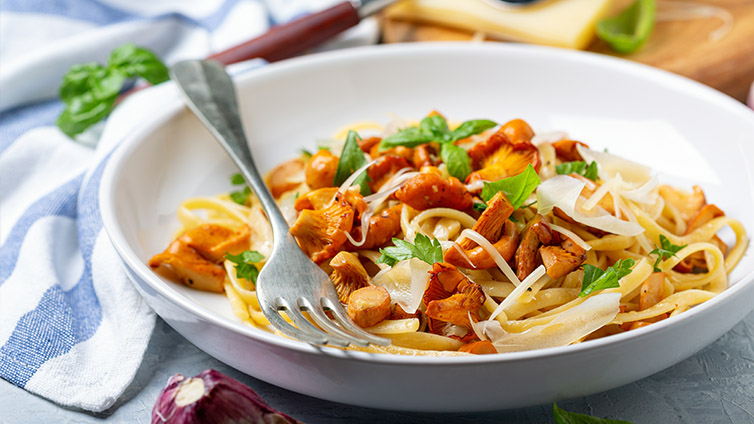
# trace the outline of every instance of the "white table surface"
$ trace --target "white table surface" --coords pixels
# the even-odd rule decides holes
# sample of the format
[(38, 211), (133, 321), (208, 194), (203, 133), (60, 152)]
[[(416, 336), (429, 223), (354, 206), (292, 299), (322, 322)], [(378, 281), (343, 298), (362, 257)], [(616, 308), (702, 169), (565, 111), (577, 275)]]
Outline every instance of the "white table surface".
[[(427, 414), (394, 412), (359, 408), (320, 400), (288, 391), (245, 375), (212, 358), (192, 345), (159, 319), (144, 360), (135, 379), (121, 400), (107, 412), (96, 414), (63, 408), (0, 380), (0, 423), (149, 423), (155, 399), (170, 375), (177, 373), (192, 376), (208, 368), (214, 368), (249, 385), (273, 406), (306, 423), (418, 423), (498, 424), (507, 423), (553, 423), (550, 405), (514, 410), (472, 414)], [(754, 424), (754, 312), (731, 331), (702, 351), (671, 368), (637, 382), (603, 393), (559, 403), (565, 409), (607, 418), (628, 420), (637, 424), (644, 423), (727, 423)]]

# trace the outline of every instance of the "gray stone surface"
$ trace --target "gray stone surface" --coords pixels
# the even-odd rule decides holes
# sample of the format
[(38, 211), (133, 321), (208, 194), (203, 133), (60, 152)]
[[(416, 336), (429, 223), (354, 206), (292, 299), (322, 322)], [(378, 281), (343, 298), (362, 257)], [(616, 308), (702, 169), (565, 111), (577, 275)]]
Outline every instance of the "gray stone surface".
[[(134, 381), (118, 404), (104, 413), (94, 414), (63, 408), (28, 393), (0, 379), (0, 423), (149, 423), (153, 402), (171, 374), (194, 375), (207, 368), (214, 368), (248, 384), (273, 406), (307, 423), (412, 423), (423, 424), (449, 422), (462, 424), (539, 423), (553, 423), (550, 405), (523, 409), (475, 414), (427, 414), (392, 412), (353, 407), (319, 400), (281, 389), (235, 371), (199, 350), (166, 325), (159, 320), (143, 363)], [(607, 418), (618, 418), (638, 423), (734, 423), (739, 424), (754, 423), (754, 312), (725, 336), (697, 354), (673, 367), (640, 381), (603, 393), (559, 403), (565, 409)]]

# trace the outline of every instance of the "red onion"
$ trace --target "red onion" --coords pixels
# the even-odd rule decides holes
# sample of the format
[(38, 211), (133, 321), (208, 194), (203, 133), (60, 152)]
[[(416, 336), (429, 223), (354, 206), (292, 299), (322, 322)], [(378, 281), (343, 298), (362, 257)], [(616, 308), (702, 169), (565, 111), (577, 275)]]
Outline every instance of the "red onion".
[(241, 424), (301, 424), (301, 422), (273, 409), (254, 391), (242, 383), (215, 370), (206, 370), (194, 377), (188, 379), (180, 374), (172, 376), (156, 401), (152, 413), (152, 424), (172, 423), (179, 424), (209, 423), (224, 424), (236, 423)]

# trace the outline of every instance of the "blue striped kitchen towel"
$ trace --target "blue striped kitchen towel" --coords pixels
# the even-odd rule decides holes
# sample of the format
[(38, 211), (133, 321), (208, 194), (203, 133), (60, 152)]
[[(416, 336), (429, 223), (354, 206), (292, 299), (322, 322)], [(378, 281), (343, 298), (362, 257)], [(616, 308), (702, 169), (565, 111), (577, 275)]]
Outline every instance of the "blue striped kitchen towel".
[[(127, 280), (118, 258), (102, 228), (97, 195), (102, 171), (111, 153), (121, 139), (178, 95), (171, 83), (162, 84), (129, 97), (104, 124), (87, 132), (78, 142), (71, 141), (53, 125), (63, 106), (56, 97), (61, 78), (72, 64), (95, 61), (103, 64), (112, 49), (128, 42), (151, 49), (169, 64), (184, 58), (200, 58), (256, 36), (277, 22), (283, 22), (332, 4), (333, 0), (211, 0), (191, 1), (155, 0), (136, 2), (125, 0), (3, 0), (0, 9), (0, 236), (0, 376), (18, 386), (63, 405), (101, 412), (113, 404), (132, 380), (146, 350), (156, 317)], [(375, 22), (365, 22), (346, 38), (347, 45), (373, 42), (376, 36)], [(241, 65), (237, 72), (252, 68)]]

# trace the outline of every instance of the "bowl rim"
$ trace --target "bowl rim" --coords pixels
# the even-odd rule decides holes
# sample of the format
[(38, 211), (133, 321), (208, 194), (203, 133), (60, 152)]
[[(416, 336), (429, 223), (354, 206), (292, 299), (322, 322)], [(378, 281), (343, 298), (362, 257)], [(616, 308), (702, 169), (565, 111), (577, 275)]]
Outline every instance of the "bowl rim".
[[(127, 134), (114, 151), (104, 170), (98, 196), (105, 231), (125, 265), (162, 297), (174, 305), (216, 326), (251, 338), (255, 342), (265, 343), (309, 354), (325, 355), (375, 363), (398, 365), (460, 366), (535, 360), (592, 352), (644, 338), (652, 334), (669, 331), (674, 327), (718, 307), (754, 281), (754, 270), (743, 276), (719, 295), (679, 315), (636, 330), (573, 345), (491, 355), (479, 355), (444, 357), (379, 354), (315, 346), (250, 327), (215, 313), (177, 291), (155, 274), (138, 257), (127, 241), (115, 217), (114, 201), (115, 197), (114, 183), (119, 178), (127, 158), (155, 131), (180, 113), (189, 113), (181, 98), (175, 98), (159, 113), (153, 116), (139, 128)], [(240, 86), (273, 73), (292, 72), (312, 66), (337, 64), (343, 61), (357, 61), (363, 58), (423, 54), (477, 54), (481, 52), (498, 54), (547, 56), (566, 61), (571, 61), (634, 74), (644, 79), (682, 90), (689, 95), (708, 101), (754, 124), (754, 112), (734, 99), (710, 87), (684, 77), (646, 65), (595, 53), (529, 45), (456, 42), (433, 42), (367, 46), (314, 54), (267, 65), (234, 77), (234, 82)], [(754, 179), (748, 183), (754, 185)]]

